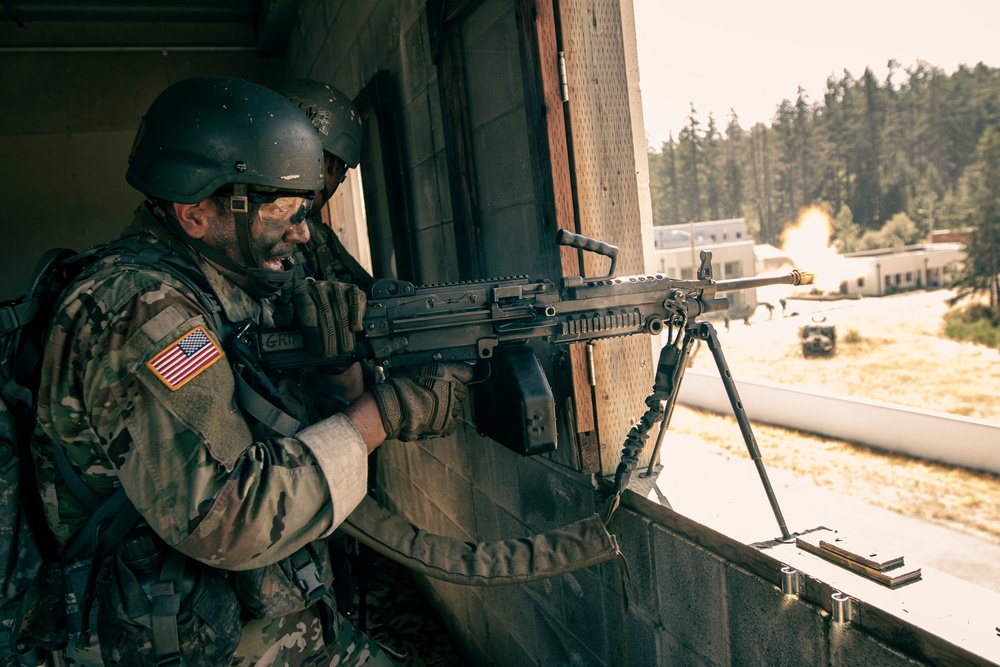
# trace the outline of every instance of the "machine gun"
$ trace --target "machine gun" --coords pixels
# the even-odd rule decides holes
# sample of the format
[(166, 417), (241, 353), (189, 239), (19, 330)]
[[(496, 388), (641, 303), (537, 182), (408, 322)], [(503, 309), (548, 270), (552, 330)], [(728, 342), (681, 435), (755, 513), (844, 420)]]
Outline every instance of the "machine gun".
[[(779, 276), (715, 281), (712, 274), (711, 252), (703, 251), (696, 280), (678, 280), (659, 274), (615, 277), (618, 247), (560, 230), (556, 243), (608, 257), (611, 262), (607, 276), (565, 278), (560, 289), (552, 281), (521, 276), (422, 286), (399, 280), (381, 279), (373, 284), (354, 356), (374, 360), (385, 368), (421, 365), (435, 361), (469, 361), (485, 368), (485, 378), (473, 381), (478, 431), (523, 455), (551, 452), (556, 446), (556, 410), (551, 389), (530, 342), (539, 340), (557, 344), (575, 343), (636, 334), (669, 334), (672, 368), (671, 387), (678, 388), (692, 339), (710, 337), (697, 317), (729, 308), (729, 300), (722, 293), (778, 284), (799, 285), (812, 283), (812, 275), (795, 270)], [(264, 366), (278, 370), (328, 363), (307, 354), (297, 331), (266, 331), (259, 338)], [(674, 390), (668, 400), (667, 421), (677, 394)]]

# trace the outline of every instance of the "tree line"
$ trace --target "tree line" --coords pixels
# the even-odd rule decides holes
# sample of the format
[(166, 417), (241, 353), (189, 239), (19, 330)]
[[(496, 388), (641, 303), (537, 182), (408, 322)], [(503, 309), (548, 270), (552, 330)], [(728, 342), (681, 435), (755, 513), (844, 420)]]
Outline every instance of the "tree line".
[(848, 71), (828, 79), (822, 100), (811, 101), (801, 87), (795, 100), (783, 100), (777, 107), (770, 126), (760, 123), (744, 130), (734, 112), (723, 129), (711, 115), (702, 120), (693, 106), (682, 131), (648, 154), (654, 223), (662, 225), (738, 217), (744, 217), (753, 236), (760, 242), (779, 243), (782, 230), (807, 205), (823, 206), (834, 222), (835, 243), (842, 252), (919, 241), (933, 229), (976, 226), (978, 205), (982, 204), (986, 182), (980, 144), (989, 129), (1000, 130), (1000, 69), (981, 64), (960, 67), (952, 74), (923, 62), (905, 69), (890, 60), (885, 81), (880, 81), (869, 68), (857, 79)]

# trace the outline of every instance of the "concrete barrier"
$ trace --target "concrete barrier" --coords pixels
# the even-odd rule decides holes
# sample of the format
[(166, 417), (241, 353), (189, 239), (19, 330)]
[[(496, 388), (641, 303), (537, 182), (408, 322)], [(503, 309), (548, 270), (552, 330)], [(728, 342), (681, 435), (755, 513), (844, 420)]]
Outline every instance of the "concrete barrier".
[[(973, 469), (1000, 473), (1000, 423), (876, 401), (795, 388), (766, 382), (736, 380), (737, 389), (750, 421), (780, 426)], [(721, 414), (732, 414), (732, 408), (719, 375), (689, 369), (685, 374), (678, 399), (678, 403)]]

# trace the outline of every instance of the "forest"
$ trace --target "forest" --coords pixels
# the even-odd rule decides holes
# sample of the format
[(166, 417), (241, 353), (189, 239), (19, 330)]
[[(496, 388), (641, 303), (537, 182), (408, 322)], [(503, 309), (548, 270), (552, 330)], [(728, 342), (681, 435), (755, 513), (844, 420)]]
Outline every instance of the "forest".
[(989, 172), (990, 130), (1000, 133), (1000, 69), (985, 65), (961, 66), (951, 74), (924, 62), (905, 69), (890, 60), (885, 81), (879, 81), (869, 68), (858, 79), (846, 70), (841, 77), (829, 77), (821, 100), (810, 100), (801, 87), (795, 100), (786, 99), (777, 105), (771, 124), (759, 123), (745, 130), (734, 113), (722, 128), (714, 117), (701, 118), (693, 106), (682, 130), (659, 147), (650, 147), (649, 162), (654, 224), (665, 225), (696, 221), (744, 217), (756, 241), (780, 244), (781, 230), (808, 204), (824, 207), (833, 220), (834, 242), (840, 252), (921, 242), (935, 229), (981, 229), (993, 177)]

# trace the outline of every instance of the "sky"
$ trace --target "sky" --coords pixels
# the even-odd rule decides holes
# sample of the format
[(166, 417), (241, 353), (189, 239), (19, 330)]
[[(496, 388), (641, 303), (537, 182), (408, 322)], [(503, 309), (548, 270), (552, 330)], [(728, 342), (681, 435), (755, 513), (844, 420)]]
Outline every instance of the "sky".
[(811, 102), (821, 101), (828, 76), (841, 77), (845, 69), (858, 79), (869, 66), (880, 82), (886, 80), (888, 60), (895, 59), (902, 65), (899, 76), (922, 60), (951, 74), (960, 64), (1000, 66), (1000, 0), (840, 0), (831, 4), (804, 0), (703, 0), (634, 0), (641, 89), (647, 143), (655, 149), (684, 126), (692, 103), (703, 126), (711, 112), (721, 130), (725, 128), (733, 109), (745, 130), (758, 122), (769, 123), (782, 99), (795, 100), (800, 85)]

